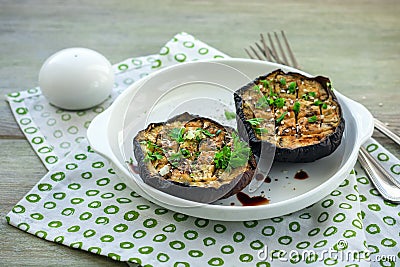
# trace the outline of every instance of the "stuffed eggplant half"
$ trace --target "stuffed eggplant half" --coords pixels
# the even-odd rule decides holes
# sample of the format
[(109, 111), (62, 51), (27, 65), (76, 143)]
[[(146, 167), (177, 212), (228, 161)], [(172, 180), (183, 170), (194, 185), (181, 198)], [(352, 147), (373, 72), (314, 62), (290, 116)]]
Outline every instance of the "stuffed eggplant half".
[(248, 136), (250, 145), (254, 154), (258, 157), (263, 147), (275, 147), (275, 161), (286, 162), (311, 162), (331, 154), (340, 145), (345, 125), (340, 105), (334, 93), (329, 79), (321, 76), (310, 78), (298, 73), (286, 73), (279, 69), (260, 77), (236, 91), (234, 96), (236, 108), (239, 134)]
[(208, 118), (195, 116), (188, 113), (183, 113), (163, 123), (151, 123), (146, 129), (139, 132), (133, 140), (134, 154), (138, 164), (140, 175), (144, 182), (159, 190), (178, 197), (202, 203), (210, 203), (219, 199), (228, 197), (237, 193), (247, 186), (253, 176), (256, 163), (247, 143), (242, 141), (233, 129), (222, 125)]

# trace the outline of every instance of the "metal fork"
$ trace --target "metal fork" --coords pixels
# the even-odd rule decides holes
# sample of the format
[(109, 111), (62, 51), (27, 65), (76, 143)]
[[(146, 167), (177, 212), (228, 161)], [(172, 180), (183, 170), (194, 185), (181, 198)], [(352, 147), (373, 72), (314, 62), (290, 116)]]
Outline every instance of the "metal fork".
[[(265, 60), (282, 64), (299, 69), (300, 67), (289, 44), (284, 31), (281, 31), (281, 38), (285, 45), (286, 53), (278, 34), (274, 31), (275, 43), (270, 33), (267, 33), (269, 43), (269, 47), (266, 42), (263, 34), (260, 34), (260, 41), (261, 45), (255, 41), (255, 47), (259, 50), (257, 51), (254, 47), (250, 45), (250, 51), (245, 48), (245, 51), (250, 58), (254, 59)], [(374, 185), (384, 198), (393, 202), (400, 202), (400, 182), (396, 180), (362, 147), (361, 148), (358, 157), (360, 163)], [(400, 138), (389, 129), (380, 121), (375, 118), (374, 123), (375, 128), (384, 134), (397, 144), (400, 145)], [(279, 47), (279, 54), (276, 47)], [(253, 186), (253, 192), (255, 186)]]
[[(269, 47), (267, 44), (264, 36), (261, 32), (260, 37), (260, 44), (257, 42), (255, 42), (255, 47), (259, 50), (257, 51), (253, 46), (249, 45), (250, 51), (245, 48), (245, 50), (249, 57), (253, 59), (266, 60), (271, 62), (275, 62), (296, 68), (300, 67), (293, 53), (285, 34), (282, 29), (281, 36), (282, 42), (281, 41), (278, 34), (275, 32), (273, 33), (274, 39), (269, 32), (267, 34), (269, 42)], [(280, 49), (278, 53), (277, 47)], [(283, 42), (285, 46), (282, 46), (282, 43)]]

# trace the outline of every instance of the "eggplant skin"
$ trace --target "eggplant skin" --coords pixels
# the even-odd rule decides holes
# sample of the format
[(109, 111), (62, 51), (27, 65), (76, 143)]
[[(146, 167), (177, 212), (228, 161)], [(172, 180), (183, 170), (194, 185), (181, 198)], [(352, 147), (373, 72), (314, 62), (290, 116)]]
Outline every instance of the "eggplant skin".
[[(155, 127), (163, 125), (166, 123), (177, 121), (187, 121), (195, 119), (205, 119), (218, 125), (220, 124), (210, 119), (197, 116), (185, 112), (168, 120), (167, 122), (155, 123), (150, 124), (143, 130), (139, 132), (133, 140), (133, 145), (134, 155), (138, 164), (139, 175), (145, 183), (156, 189), (171, 195), (188, 200), (200, 203), (211, 203), (217, 200), (229, 197), (238, 193), (248, 185), (253, 177), (256, 166), (255, 158), (252, 154), (243, 172), (232, 178), (230, 182), (221, 184), (219, 187), (204, 187), (191, 185), (168, 180), (159, 174), (155, 169), (151, 161), (145, 161), (145, 153), (143, 150), (140, 142), (143, 140), (143, 136), (145, 132)], [(232, 128), (220, 125), (232, 132)]]
[[(342, 110), (336, 96), (330, 86), (330, 81), (328, 78), (321, 76), (312, 77), (312, 78), (304, 76), (298, 73), (290, 72), (286, 73), (279, 69), (268, 74), (260, 76), (253, 81), (238, 89), (234, 94), (234, 99), (236, 108), (238, 131), (240, 136), (247, 139), (254, 155), (259, 156), (261, 152), (261, 149), (275, 149), (275, 154), (274, 161), (279, 162), (288, 162), (301, 163), (312, 162), (332, 154), (337, 149), (341, 142), (345, 127), (345, 119), (344, 121)], [(282, 147), (276, 144), (258, 138), (251, 124), (248, 122), (243, 108), (244, 100), (242, 96), (246, 90), (250, 90), (257, 84), (271, 75), (277, 75), (275, 74), (286, 75), (291, 75), (318, 82), (326, 92), (332, 101), (334, 101), (338, 108), (337, 112), (339, 115), (339, 122), (333, 132), (325, 136), (316, 144), (306, 145), (294, 148)]]

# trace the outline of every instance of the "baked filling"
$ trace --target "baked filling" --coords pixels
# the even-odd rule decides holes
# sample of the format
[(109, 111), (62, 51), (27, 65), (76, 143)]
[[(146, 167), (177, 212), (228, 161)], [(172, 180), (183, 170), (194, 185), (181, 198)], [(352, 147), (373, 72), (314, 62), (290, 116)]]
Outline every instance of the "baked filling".
[(322, 85), (317, 79), (311, 78), (295, 73), (285, 73), (281, 70), (277, 70), (265, 76), (258, 78), (252, 86), (249, 86), (241, 92), (242, 103), (242, 107), (245, 119), (251, 126), (256, 137), (260, 140), (275, 144), (279, 148), (287, 148), (292, 149), (320, 143), (326, 137), (333, 133), (338, 126), (341, 119), (339, 106), (332, 92), (331, 84), (329, 83)]
[(188, 116), (187, 113), (165, 123), (157, 123), (151, 124), (144, 130), (140, 132), (135, 139), (139, 142), (142, 151), (145, 156), (144, 159), (145, 164), (152, 174), (156, 174), (166, 180), (175, 183), (186, 186), (207, 187), (219, 188), (222, 184), (227, 184), (251, 168), (248, 163), (250, 155), (250, 149), (247, 143), (241, 141), (239, 137), (233, 129), (221, 125), (214, 121), (207, 118), (197, 117), (191, 117), (188, 119), (181, 119)]

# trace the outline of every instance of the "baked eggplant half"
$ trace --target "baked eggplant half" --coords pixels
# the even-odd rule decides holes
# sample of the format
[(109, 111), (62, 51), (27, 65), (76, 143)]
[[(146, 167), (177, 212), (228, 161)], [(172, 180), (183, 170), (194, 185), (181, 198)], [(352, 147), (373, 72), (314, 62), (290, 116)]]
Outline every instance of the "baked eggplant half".
[(144, 182), (159, 190), (181, 198), (197, 202), (208, 203), (234, 195), (247, 186), (253, 176), (256, 164), (249, 145), (240, 139), (238, 134), (231, 128), (222, 125), (211, 119), (184, 113), (162, 123), (151, 123), (148, 127), (137, 134), (133, 141), (134, 154), (138, 164), (140, 175)]
[(262, 148), (275, 147), (275, 156), (274, 161), (285, 162), (311, 162), (329, 155), (335, 151), (340, 144), (345, 127), (345, 123), (340, 105), (332, 89), (330, 79), (320, 76), (310, 78), (298, 73), (291, 72), (287, 73), (279, 69), (265, 75), (261, 76), (236, 91), (234, 95), (237, 115), (238, 131), (241, 136), (248, 136), (250, 146), (254, 154), (259, 157)]

